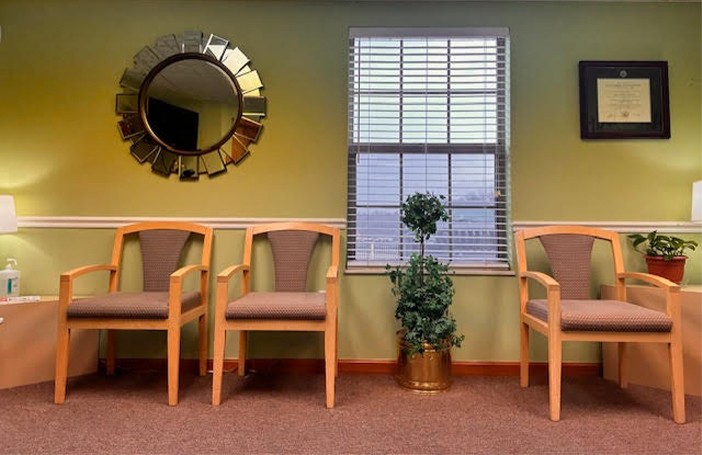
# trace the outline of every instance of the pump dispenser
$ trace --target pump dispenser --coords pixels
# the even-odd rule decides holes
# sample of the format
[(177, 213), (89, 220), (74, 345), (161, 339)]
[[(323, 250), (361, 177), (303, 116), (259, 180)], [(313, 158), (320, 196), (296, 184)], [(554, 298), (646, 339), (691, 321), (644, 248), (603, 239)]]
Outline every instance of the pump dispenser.
[(3, 270), (0, 270), (0, 297), (18, 297), (20, 294), (20, 271), (13, 268), (13, 264), (16, 268), (18, 262), (13, 258), (7, 258), (7, 264)]

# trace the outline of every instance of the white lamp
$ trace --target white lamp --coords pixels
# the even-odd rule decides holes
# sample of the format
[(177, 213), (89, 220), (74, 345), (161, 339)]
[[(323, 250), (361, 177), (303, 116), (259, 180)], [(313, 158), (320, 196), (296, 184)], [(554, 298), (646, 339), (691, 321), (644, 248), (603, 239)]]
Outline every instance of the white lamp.
[(692, 199), (691, 220), (694, 222), (702, 222), (702, 180), (693, 182), (692, 191)]
[(0, 195), (0, 233), (10, 233), (17, 232), (17, 221), (13, 196), (9, 195)]

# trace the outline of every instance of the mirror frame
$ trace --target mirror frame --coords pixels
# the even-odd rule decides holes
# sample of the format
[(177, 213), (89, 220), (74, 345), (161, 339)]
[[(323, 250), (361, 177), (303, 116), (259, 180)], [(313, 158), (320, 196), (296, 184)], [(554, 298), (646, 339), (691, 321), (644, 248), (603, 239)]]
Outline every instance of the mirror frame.
[[(206, 54), (190, 52), (187, 53), (175, 54), (163, 60), (151, 69), (142, 83), (138, 95), (138, 112), (142, 123), (146, 131), (157, 144), (166, 149), (179, 155), (191, 156), (204, 154), (218, 149), (228, 141), (229, 141), (234, 134), (241, 120), (243, 108), (243, 98), (240, 87), (236, 79), (229, 69), (213, 57)], [(148, 100), (148, 89), (155, 78), (162, 70), (170, 65), (184, 60), (199, 60), (213, 65), (224, 73), (232, 85), (237, 98), (238, 108), (236, 117), (227, 133), (218, 141), (212, 145), (201, 149), (191, 150), (180, 150), (173, 147), (163, 141), (153, 130), (148, 120), (146, 105)]]
[[(130, 154), (141, 164), (149, 162), (153, 172), (166, 177), (173, 173), (178, 173), (180, 180), (197, 180), (200, 174), (206, 173), (210, 177), (225, 173), (229, 165), (239, 165), (250, 153), (250, 146), (258, 141), (263, 128), (261, 121), (266, 117), (267, 105), (266, 97), (261, 95), (263, 84), (257, 70), (253, 69), (250, 60), (238, 47), (231, 45), (229, 41), (213, 34), (208, 35), (199, 30), (191, 30), (176, 34), (169, 34), (158, 37), (152, 45), (144, 46), (133, 58), (133, 66), (124, 70), (119, 83), (124, 92), (116, 94), (115, 107), (116, 114), (122, 117), (116, 122), (122, 140), (129, 143)], [(167, 144), (154, 133), (146, 115), (147, 89), (161, 70), (176, 62), (189, 59), (199, 60), (212, 64), (226, 75), (236, 90), (239, 109), (230, 129), (217, 143), (198, 150), (178, 150)]]

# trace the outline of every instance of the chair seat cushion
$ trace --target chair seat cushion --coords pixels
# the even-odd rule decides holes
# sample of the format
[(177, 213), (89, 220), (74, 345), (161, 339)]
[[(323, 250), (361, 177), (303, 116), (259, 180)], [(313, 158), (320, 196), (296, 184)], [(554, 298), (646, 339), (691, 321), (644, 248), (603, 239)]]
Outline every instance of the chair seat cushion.
[[(672, 325), (672, 321), (667, 314), (622, 301), (612, 300), (561, 300), (561, 331), (600, 331), (623, 332), (670, 332)], [(527, 313), (548, 323), (548, 305), (547, 300), (537, 299), (528, 301), (527, 306)]]
[[(169, 292), (116, 292), (108, 294), (74, 301), (69, 305), (67, 313), (69, 318), (99, 318), (144, 319), (168, 319), (168, 306)], [(182, 294), (181, 312), (185, 312), (196, 307), (200, 304), (200, 292), (186, 292)]]
[(303, 320), (324, 320), (326, 316), (326, 293), (322, 292), (251, 292), (236, 300), (228, 303), (225, 312), (225, 319), (280, 319)]

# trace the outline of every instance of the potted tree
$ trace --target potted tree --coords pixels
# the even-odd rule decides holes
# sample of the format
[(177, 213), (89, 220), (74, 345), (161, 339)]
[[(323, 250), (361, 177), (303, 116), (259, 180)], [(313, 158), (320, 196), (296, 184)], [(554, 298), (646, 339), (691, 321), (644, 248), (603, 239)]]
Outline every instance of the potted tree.
[[(681, 283), (683, 277), (685, 264), (687, 257), (684, 253), (687, 249), (694, 251), (698, 244), (697, 242), (690, 240), (684, 240), (678, 237), (658, 234), (655, 229), (646, 235), (640, 234), (635, 234), (627, 235), (635, 249), (645, 255), (645, 259), (648, 267), (648, 272), (652, 274), (664, 277), (676, 283)], [(645, 249), (642, 251), (636, 247), (645, 243)]]
[(456, 322), (449, 310), (454, 293), (453, 283), (449, 275), (448, 265), (425, 253), (425, 242), (436, 232), (438, 221), (448, 221), (449, 216), (443, 202), (446, 197), (425, 193), (416, 193), (407, 197), (401, 208), (401, 221), (414, 235), (414, 239), (418, 246), (418, 252), (413, 253), (404, 267), (386, 265), (386, 270), (392, 284), (392, 292), (397, 301), (395, 316), (402, 327), (397, 331), (399, 338), (398, 371), (397, 379), (400, 385), (415, 390), (430, 392), (445, 390), (450, 386), (451, 348), (460, 345), (465, 336), (457, 334)]

